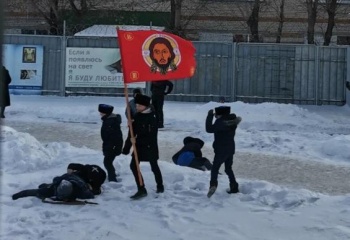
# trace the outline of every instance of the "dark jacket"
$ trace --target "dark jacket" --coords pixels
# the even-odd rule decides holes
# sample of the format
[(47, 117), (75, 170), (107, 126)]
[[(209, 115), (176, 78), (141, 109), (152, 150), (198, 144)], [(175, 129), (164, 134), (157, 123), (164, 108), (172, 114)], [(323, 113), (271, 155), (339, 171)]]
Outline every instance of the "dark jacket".
[(204, 144), (204, 143), (201, 139), (197, 138), (192, 138), (186, 137), (184, 140), (184, 145), (177, 153), (173, 155), (172, 159), (175, 164), (177, 164), (178, 158), (182, 153), (187, 152), (193, 152), (195, 158), (200, 158), (202, 157), (202, 153), (201, 150)]
[(242, 118), (236, 116), (235, 114), (224, 115), (220, 117), (212, 124), (214, 115), (209, 113), (206, 119), (206, 131), (209, 133), (214, 133), (214, 141), (213, 143), (214, 153), (220, 153), (235, 154), (235, 143), (234, 139), (237, 126), (240, 122)]
[[(136, 140), (136, 145), (139, 161), (154, 161), (159, 159), (159, 155), (157, 138), (158, 132), (157, 121), (154, 112), (150, 107), (143, 112), (139, 113), (138, 112), (135, 116), (133, 124), (133, 129)], [(132, 145), (130, 139), (130, 130), (129, 134), (124, 146), (123, 151), (124, 154), (128, 154), (130, 151)]]
[(121, 121), (121, 116), (118, 114), (111, 113), (113, 114), (103, 116), (101, 119), (103, 121), (101, 129), (101, 138), (103, 142), (102, 148), (104, 156), (111, 155), (120, 155), (123, 143), (123, 137), (122, 132), (120, 127)]
[(106, 179), (106, 173), (102, 168), (97, 165), (91, 165), (87, 164), (85, 165), (77, 163), (70, 163), (67, 168), (73, 170), (73, 174), (77, 175), (92, 187), (92, 192), (96, 195), (100, 194), (101, 192), (101, 187), (104, 182)]
[(54, 189), (55, 195), (57, 197), (56, 190), (58, 186), (62, 180), (66, 180), (72, 183), (73, 187), (73, 193), (69, 200), (73, 200), (77, 198), (82, 199), (89, 199), (94, 198), (94, 195), (85, 181), (78, 176), (74, 174), (70, 174), (66, 173), (61, 176), (55, 177), (52, 182), (52, 185)]
[(0, 105), (1, 107), (10, 106), (10, 99), (9, 88), (9, 84), (10, 84), (12, 79), (11, 78), (8, 70), (3, 66), (2, 69), (2, 75), (0, 89)]
[(162, 80), (164, 81), (155, 81), (151, 83), (151, 89), (152, 95), (163, 95), (163, 96), (168, 94), (172, 92), (173, 88), (173, 83), (167, 80)]

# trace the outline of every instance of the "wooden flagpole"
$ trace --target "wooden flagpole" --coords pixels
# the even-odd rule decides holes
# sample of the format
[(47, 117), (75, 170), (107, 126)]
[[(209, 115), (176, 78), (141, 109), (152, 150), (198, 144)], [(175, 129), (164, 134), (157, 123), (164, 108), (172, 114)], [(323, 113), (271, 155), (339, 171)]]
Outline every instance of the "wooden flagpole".
[[(138, 177), (140, 184), (140, 186), (144, 186), (143, 180), (142, 178), (139, 164), (139, 160), (136, 145), (136, 140), (134, 135), (132, 123), (131, 119), (131, 115), (129, 102), (128, 97), (128, 90), (127, 85), (124, 81), (124, 92), (126, 103), (127, 114), (129, 131), (130, 131), (130, 140), (132, 144), (135, 161)], [(121, 59), (122, 68), (123, 76), (124, 76), (124, 67), (122, 60), (124, 59)], [(120, 44), (119, 45), (120, 51), (122, 51)], [(119, 28), (120, 27), (115, 28), (118, 30)], [(119, 40), (119, 38), (121, 36), (117, 36)], [(122, 56), (121, 53), (120, 56)]]
[(124, 91), (126, 102), (127, 113), (128, 123), (130, 134), (130, 140), (132, 144), (136, 167), (140, 184), (140, 186), (142, 186), (144, 185), (140, 170), (138, 155), (136, 145), (136, 140), (134, 134), (132, 125), (130, 107), (128, 98), (128, 94), (127, 85), (128, 84), (124, 83)]

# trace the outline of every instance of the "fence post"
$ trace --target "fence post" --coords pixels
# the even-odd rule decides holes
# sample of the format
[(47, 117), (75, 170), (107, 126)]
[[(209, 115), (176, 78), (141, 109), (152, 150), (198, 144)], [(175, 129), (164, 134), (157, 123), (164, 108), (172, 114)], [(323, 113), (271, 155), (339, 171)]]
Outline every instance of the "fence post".
[(237, 44), (235, 41), (232, 46), (232, 77), (231, 96), (232, 102), (235, 102), (236, 100), (236, 88), (235, 83), (236, 85), (236, 67), (235, 69), (236, 63), (236, 48)]
[(61, 38), (61, 70), (62, 76), (60, 86), (60, 96), (65, 96), (65, 81), (66, 75), (65, 71), (66, 61), (66, 32), (65, 34), (66, 28), (66, 22), (64, 19), (63, 26), (63, 35)]
[[(348, 47), (347, 48), (347, 69), (346, 78), (346, 82), (350, 82), (350, 46)], [(345, 87), (346, 95), (346, 104), (350, 106), (350, 90)]]
[[(3, 36), (4, 30), (4, 25), (3, 23), (5, 19), (4, 14), (5, 10), (4, 9), (5, 5), (4, 1), (1, 1), (0, 4), (0, 35), (0, 46), (3, 46), (4, 40), (4, 34)], [(3, 56), (3, 47), (1, 47), (0, 50), (0, 56)], [(0, 62), (2, 66), (3, 64), (3, 57), (1, 57)], [(1, 81), (3, 77), (3, 75), (1, 75), (0, 78)]]
[(319, 95), (318, 97), (319, 93), (319, 61), (320, 63), (319, 54), (319, 49), (320, 47), (318, 46), (314, 46), (316, 47), (315, 56), (315, 105), (318, 105), (319, 99)]

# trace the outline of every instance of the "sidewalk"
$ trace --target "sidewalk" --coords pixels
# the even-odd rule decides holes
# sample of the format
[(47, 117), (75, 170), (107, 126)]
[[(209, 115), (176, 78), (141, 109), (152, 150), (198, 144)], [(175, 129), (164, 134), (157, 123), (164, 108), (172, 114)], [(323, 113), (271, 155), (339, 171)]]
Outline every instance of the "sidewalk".
[[(234, 170), (238, 179), (240, 178), (256, 180), (263, 180), (280, 185), (299, 188), (304, 188), (309, 190), (326, 194), (335, 195), (346, 194), (350, 193), (350, 167), (331, 165), (316, 162), (306, 161), (280, 156), (246, 153), (240, 152), (238, 150), (234, 159)], [(27, 132), (41, 142), (68, 142), (77, 147), (86, 147), (100, 151), (102, 143), (100, 137), (100, 124), (73, 123), (65, 122), (46, 123), (40, 122), (40, 124), (23, 122), (12, 122), (4, 120), (2, 124), (13, 128), (20, 132)], [(169, 146), (175, 145), (173, 143), (164, 141), (167, 139), (162, 137), (162, 134), (166, 134), (166, 130), (159, 132), (159, 142), (160, 160), (171, 161), (171, 157), (175, 153), (169, 150)], [(210, 146), (205, 146), (203, 153), (211, 159), (213, 158), (213, 153)], [(177, 149), (177, 145), (172, 149)], [(126, 136), (126, 132), (122, 132)]]

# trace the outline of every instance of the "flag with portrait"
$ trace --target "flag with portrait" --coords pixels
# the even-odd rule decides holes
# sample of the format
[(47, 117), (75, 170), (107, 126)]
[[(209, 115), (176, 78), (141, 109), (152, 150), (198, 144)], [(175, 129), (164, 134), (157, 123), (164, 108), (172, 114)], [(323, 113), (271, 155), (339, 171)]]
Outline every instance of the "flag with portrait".
[(195, 49), (192, 43), (178, 36), (169, 33), (153, 30), (144, 30), (130, 31), (117, 29), (119, 45), (120, 49), (123, 75), (125, 83), (130, 83), (143, 81), (172, 80), (192, 77), (194, 75), (196, 67), (195, 54)]

